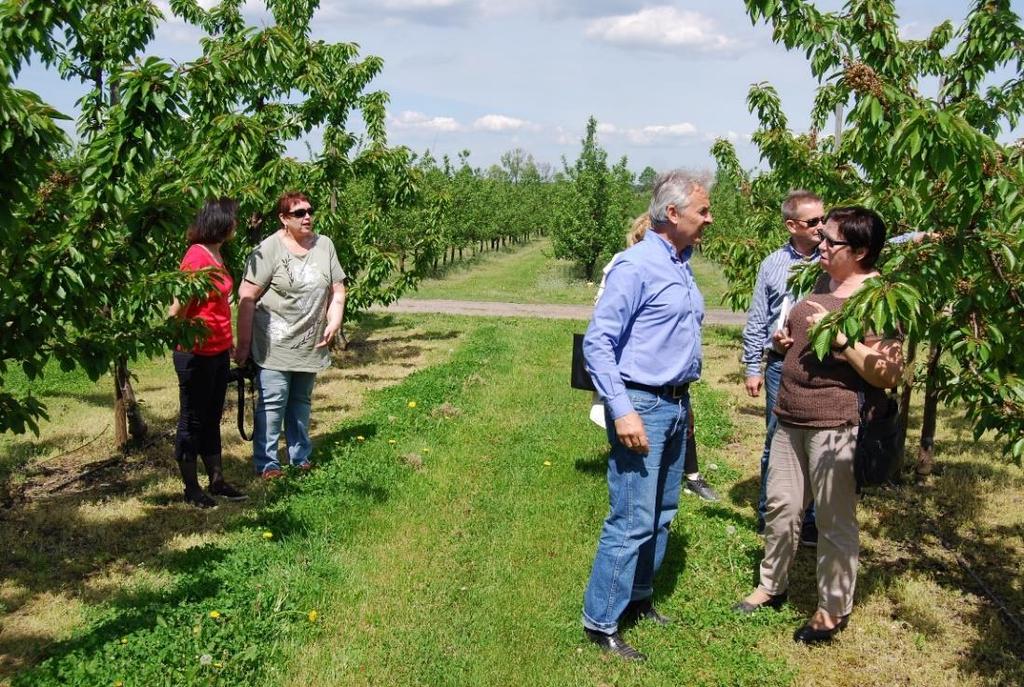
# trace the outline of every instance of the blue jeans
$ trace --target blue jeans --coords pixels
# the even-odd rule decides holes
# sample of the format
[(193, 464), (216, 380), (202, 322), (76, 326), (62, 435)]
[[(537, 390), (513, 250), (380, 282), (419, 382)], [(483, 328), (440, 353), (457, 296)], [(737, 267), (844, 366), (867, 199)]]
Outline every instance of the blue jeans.
[[(760, 489), (757, 507), (758, 525), (759, 530), (763, 527), (765, 520), (767, 492), (767, 476), (771, 444), (778, 425), (778, 420), (774, 413), (774, 409), (781, 383), (783, 362), (783, 358), (769, 353), (767, 360), (764, 376), (764, 385), (766, 396), (765, 412), (766, 436), (760, 464)], [(815, 525), (815, 508), (812, 500), (804, 514), (803, 524), (808, 525)]]
[(299, 372), (281, 371), (260, 368), (256, 376), (256, 386), (258, 397), (254, 420), (253, 443), (253, 459), (256, 472), (261, 475), (268, 470), (281, 468), (278, 458), (278, 444), (283, 422), (289, 458), (292, 465), (301, 465), (309, 462), (312, 446), (309, 436), (309, 422), (311, 407), (311, 397), (316, 375), (311, 372)]
[(653, 593), (653, 579), (664, 558), (670, 524), (678, 509), (690, 408), (689, 397), (675, 399), (629, 388), (627, 393), (644, 426), (650, 446), (649, 454), (644, 456), (629, 449), (620, 443), (614, 429), (614, 422), (606, 411), (606, 425), (611, 446), (607, 474), (610, 508), (603, 526), (590, 578), (584, 595), (583, 624), (586, 628), (610, 634), (617, 631), (619, 618), (631, 600), (650, 598)]

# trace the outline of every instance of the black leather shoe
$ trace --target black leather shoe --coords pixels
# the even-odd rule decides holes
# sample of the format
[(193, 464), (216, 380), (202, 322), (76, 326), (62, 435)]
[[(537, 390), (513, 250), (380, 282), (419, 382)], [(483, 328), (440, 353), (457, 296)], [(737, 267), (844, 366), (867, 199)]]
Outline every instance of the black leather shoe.
[(645, 661), (647, 657), (641, 653), (624, 641), (618, 632), (607, 634), (584, 628), (585, 637), (590, 641), (598, 646), (605, 652), (616, 655), (625, 660), (630, 661)]
[(637, 621), (642, 620), (649, 620), (661, 626), (666, 626), (672, 623), (671, 619), (659, 613), (654, 607), (650, 598), (631, 601), (623, 615), (628, 618), (635, 618)]
[(829, 630), (812, 628), (808, 622), (796, 630), (793, 637), (794, 641), (809, 644), (828, 642), (832, 641), (836, 634), (845, 629), (848, 624), (849, 615), (841, 617), (839, 621), (835, 627)]
[(762, 608), (767, 607), (777, 611), (788, 600), (788, 591), (777, 595), (770, 595), (768, 600), (760, 604), (756, 604), (750, 603), (745, 600), (739, 602), (732, 607), (733, 612), (743, 615), (748, 615)]

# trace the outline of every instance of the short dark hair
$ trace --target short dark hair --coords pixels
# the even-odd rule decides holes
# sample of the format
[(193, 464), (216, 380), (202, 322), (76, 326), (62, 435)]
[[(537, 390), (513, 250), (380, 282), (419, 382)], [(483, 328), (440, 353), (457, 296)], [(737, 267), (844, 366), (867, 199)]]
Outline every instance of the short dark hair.
[(862, 268), (873, 268), (880, 254), (886, 240), (886, 228), (883, 220), (875, 211), (861, 206), (835, 207), (827, 213), (826, 221), (835, 222), (841, 233), (841, 239), (847, 241), (851, 250), (867, 249), (866, 254), (858, 261)]
[(802, 189), (795, 189), (790, 191), (781, 206), (781, 212), (784, 220), (798, 220), (797, 213), (800, 206), (809, 203), (821, 203), (822, 201), (818, 195), (810, 191)]
[(279, 215), (288, 213), (291, 209), (292, 205), (301, 201), (312, 204), (308, 198), (304, 193), (296, 191), (283, 193), (279, 198), (276, 205), (276, 213)]
[(238, 202), (226, 197), (221, 197), (217, 199), (208, 199), (187, 231), (187, 240), (190, 245), (198, 243), (205, 244), (221, 243), (230, 236), (236, 225)]

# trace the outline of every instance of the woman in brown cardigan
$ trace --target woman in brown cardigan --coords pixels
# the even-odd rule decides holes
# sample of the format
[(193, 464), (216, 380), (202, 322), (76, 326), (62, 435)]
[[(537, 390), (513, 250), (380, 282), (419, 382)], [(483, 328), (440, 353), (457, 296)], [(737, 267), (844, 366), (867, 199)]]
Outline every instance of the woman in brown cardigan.
[(852, 341), (839, 331), (825, 360), (817, 359), (807, 332), (828, 313), (836, 310), (871, 277), (877, 276), (874, 266), (885, 241), (885, 225), (875, 212), (858, 206), (833, 209), (820, 233), (820, 262), (826, 273), (818, 282), (812, 294), (791, 309), (787, 330), (776, 334), (776, 345), (786, 351), (776, 413), (781, 423), (772, 443), (767, 485), (767, 504), (764, 557), (760, 565), (760, 585), (733, 609), (740, 613), (751, 613), (764, 606), (778, 609), (786, 599), (789, 569), (797, 550), (802, 513), (812, 498), (816, 504), (819, 539), (817, 550), (818, 609), (794, 635), (794, 640), (807, 643), (827, 641), (846, 626), (852, 609), (859, 553), (859, 534), (856, 516), (856, 488), (853, 465), (859, 419), (859, 390), (869, 405), (884, 400), (882, 389), (895, 386), (904, 368), (900, 339), (869, 336), (862, 341)]

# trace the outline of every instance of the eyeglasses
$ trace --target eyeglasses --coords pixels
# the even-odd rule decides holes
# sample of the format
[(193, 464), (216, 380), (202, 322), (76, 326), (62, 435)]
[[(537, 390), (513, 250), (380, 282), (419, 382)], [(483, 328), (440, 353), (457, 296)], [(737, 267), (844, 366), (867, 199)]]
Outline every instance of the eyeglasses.
[(312, 217), (314, 212), (313, 208), (301, 208), (296, 210), (287, 212), (285, 214), (291, 217), (299, 219), (306, 217), (307, 215)]
[(821, 231), (817, 232), (816, 237), (819, 243), (823, 241), (830, 248), (838, 246), (849, 246), (850, 242), (834, 239)]
[(793, 220), (801, 223), (805, 225), (809, 228), (813, 228), (818, 225), (824, 223), (825, 219), (823, 216), (820, 216), (804, 220), (802, 219), (797, 219)]

